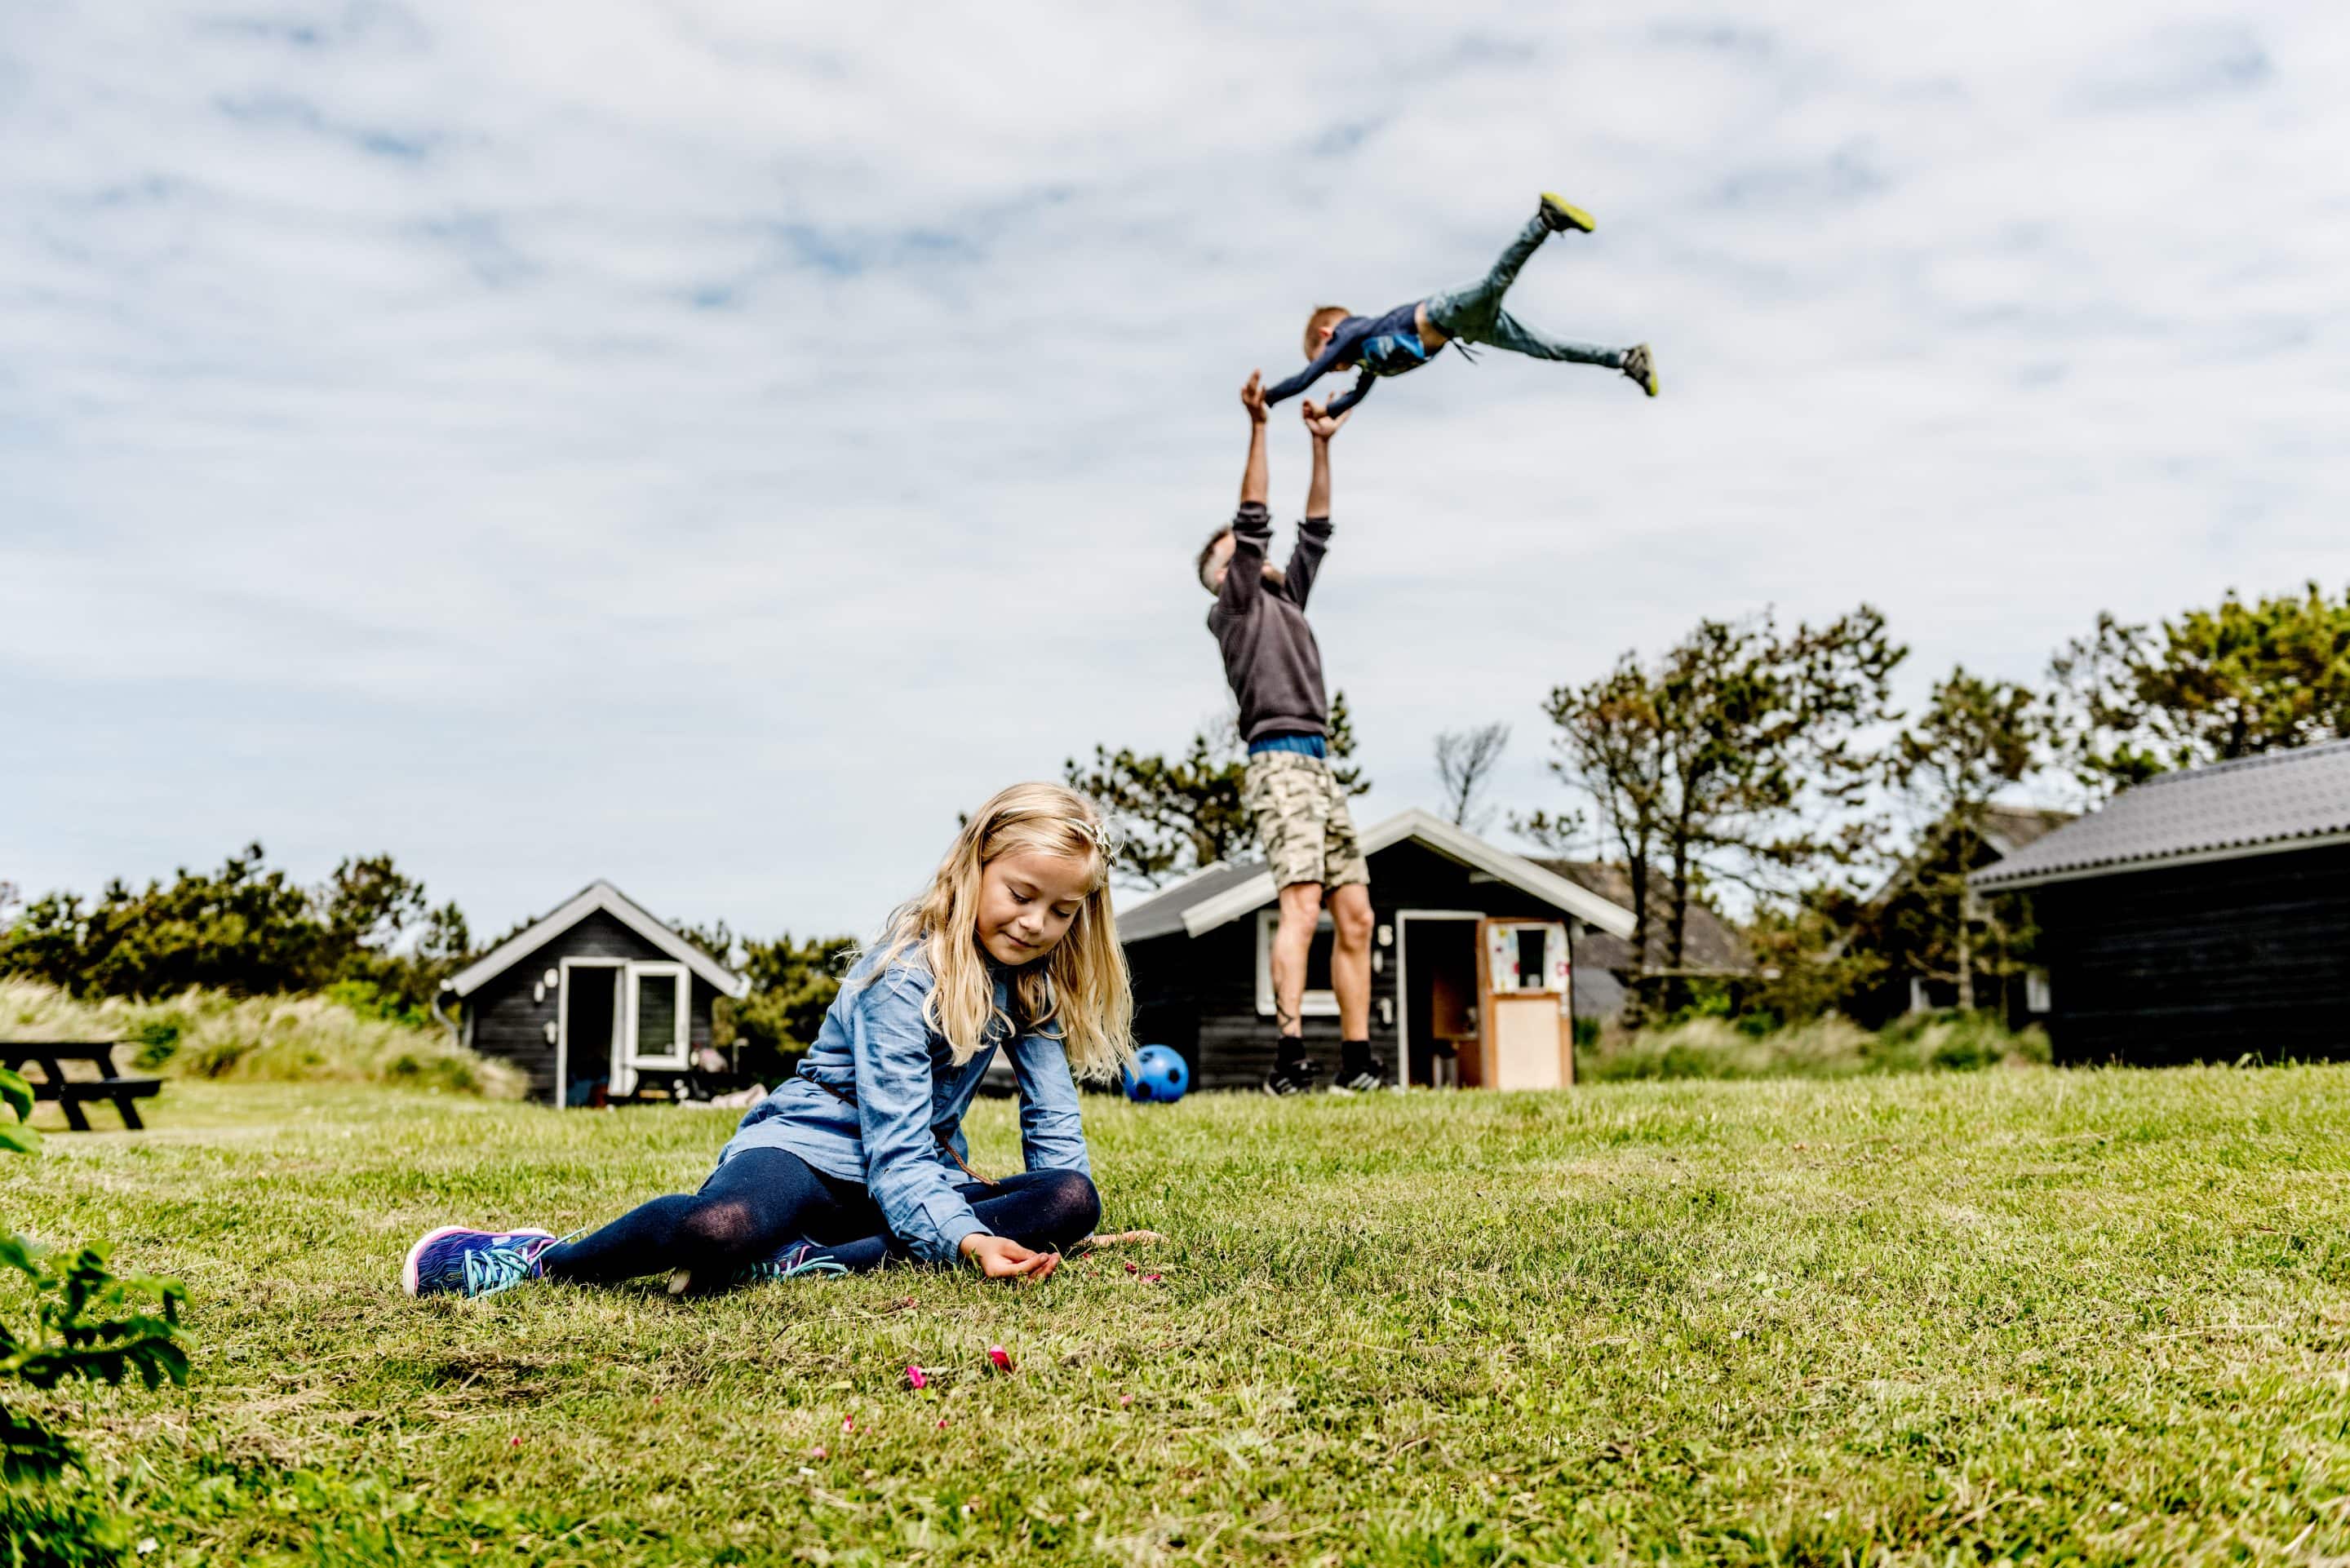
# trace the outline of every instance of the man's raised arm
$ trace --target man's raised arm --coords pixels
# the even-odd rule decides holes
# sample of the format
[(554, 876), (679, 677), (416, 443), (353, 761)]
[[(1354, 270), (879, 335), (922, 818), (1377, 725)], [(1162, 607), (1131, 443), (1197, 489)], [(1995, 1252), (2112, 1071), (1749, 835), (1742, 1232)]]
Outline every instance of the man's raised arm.
[(1312, 466), (1305, 515), (1290, 561), (1284, 573), (1284, 591), (1300, 608), (1305, 606), (1330, 536), (1331, 475), (1328, 442), (1348, 416), (1343, 412), (1333, 417), (1326, 410), (1309, 401), (1303, 405), (1303, 419), (1312, 438)]
[(1253, 371), (1240, 396), (1251, 420), (1250, 441), (1241, 490), (1240, 504), (1232, 526), (1233, 547), (1218, 596), (1221, 605), (1232, 613), (1244, 613), (1261, 591), (1263, 566), (1272, 531), (1269, 510), (1269, 464), (1266, 426), (1268, 413), (1260, 372)]
[(1330, 514), (1331, 482), (1328, 443), (1347, 421), (1349, 410), (1319, 407), (1309, 400), (1302, 406), (1303, 420), (1312, 438), (1312, 467), (1305, 514), (1307, 519), (1326, 519)]
[(1269, 462), (1266, 440), (1266, 427), (1269, 410), (1260, 371), (1254, 370), (1242, 389), (1241, 399), (1252, 420), (1251, 438), (1242, 487), (1241, 504), (1265, 507), (1269, 505)]

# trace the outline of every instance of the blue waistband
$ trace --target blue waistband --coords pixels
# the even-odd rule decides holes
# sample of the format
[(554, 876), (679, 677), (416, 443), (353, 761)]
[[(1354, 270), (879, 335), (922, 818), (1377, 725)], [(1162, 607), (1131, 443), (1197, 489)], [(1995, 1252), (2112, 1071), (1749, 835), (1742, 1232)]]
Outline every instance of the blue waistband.
[(1318, 734), (1284, 733), (1263, 737), (1251, 742), (1247, 749), (1249, 756), (1270, 753), (1294, 753), (1319, 758), (1327, 758), (1326, 738)]

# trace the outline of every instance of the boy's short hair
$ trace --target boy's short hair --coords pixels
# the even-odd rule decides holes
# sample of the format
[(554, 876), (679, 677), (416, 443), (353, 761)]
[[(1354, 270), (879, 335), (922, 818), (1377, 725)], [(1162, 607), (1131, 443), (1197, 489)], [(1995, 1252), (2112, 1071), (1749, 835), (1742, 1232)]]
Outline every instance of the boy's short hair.
[(1194, 573), (1203, 587), (1208, 587), (1206, 572), (1219, 544), (1233, 533), (1229, 524), (1218, 528), (1208, 539), (1200, 551)]
[(1324, 306), (1315, 308), (1309, 317), (1304, 338), (1305, 354), (1308, 360), (1317, 357), (1322, 348), (1321, 338), (1324, 329), (1346, 319), (1350, 313), (1344, 306)]

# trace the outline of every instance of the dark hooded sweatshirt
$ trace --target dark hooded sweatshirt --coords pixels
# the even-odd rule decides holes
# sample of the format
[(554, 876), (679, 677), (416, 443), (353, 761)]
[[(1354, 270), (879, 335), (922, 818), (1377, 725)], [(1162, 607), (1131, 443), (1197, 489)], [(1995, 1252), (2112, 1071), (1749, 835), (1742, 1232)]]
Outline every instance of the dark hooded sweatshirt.
[(1279, 587), (1263, 580), (1263, 568), (1272, 530), (1269, 511), (1260, 503), (1243, 503), (1232, 524), (1235, 547), (1217, 601), (1208, 615), (1208, 627), (1218, 640), (1230, 685), (1239, 701), (1239, 730), (1244, 744), (1279, 734), (1326, 735), (1327, 705), (1317, 644), (1305, 614), (1305, 603), (1333, 528), (1328, 517), (1308, 518), (1300, 526), (1297, 541)]

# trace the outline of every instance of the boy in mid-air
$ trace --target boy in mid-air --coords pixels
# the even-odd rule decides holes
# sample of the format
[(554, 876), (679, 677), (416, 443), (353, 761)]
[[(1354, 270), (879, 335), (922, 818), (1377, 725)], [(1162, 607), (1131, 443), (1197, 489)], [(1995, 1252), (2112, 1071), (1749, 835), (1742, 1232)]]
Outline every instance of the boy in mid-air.
[(1438, 294), (1373, 317), (1356, 317), (1339, 306), (1319, 306), (1309, 318), (1304, 348), (1311, 362), (1303, 371), (1266, 391), (1268, 405), (1298, 395), (1332, 370), (1360, 369), (1356, 384), (1327, 405), (1326, 417), (1342, 417), (1367, 395), (1377, 378), (1404, 374), (1430, 361), (1449, 341), (1460, 346), (1478, 344), (1540, 358), (1598, 365), (1619, 370), (1654, 398), (1659, 387), (1648, 345), (1620, 350), (1551, 337), (1524, 326), (1501, 306), (1503, 297), (1525, 261), (1550, 234), (1570, 229), (1588, 233), (1596, 227), (1593, 217), (1554, 194), (1543, 194), (1537, 213), (1482, 280), (1459, 290)]

